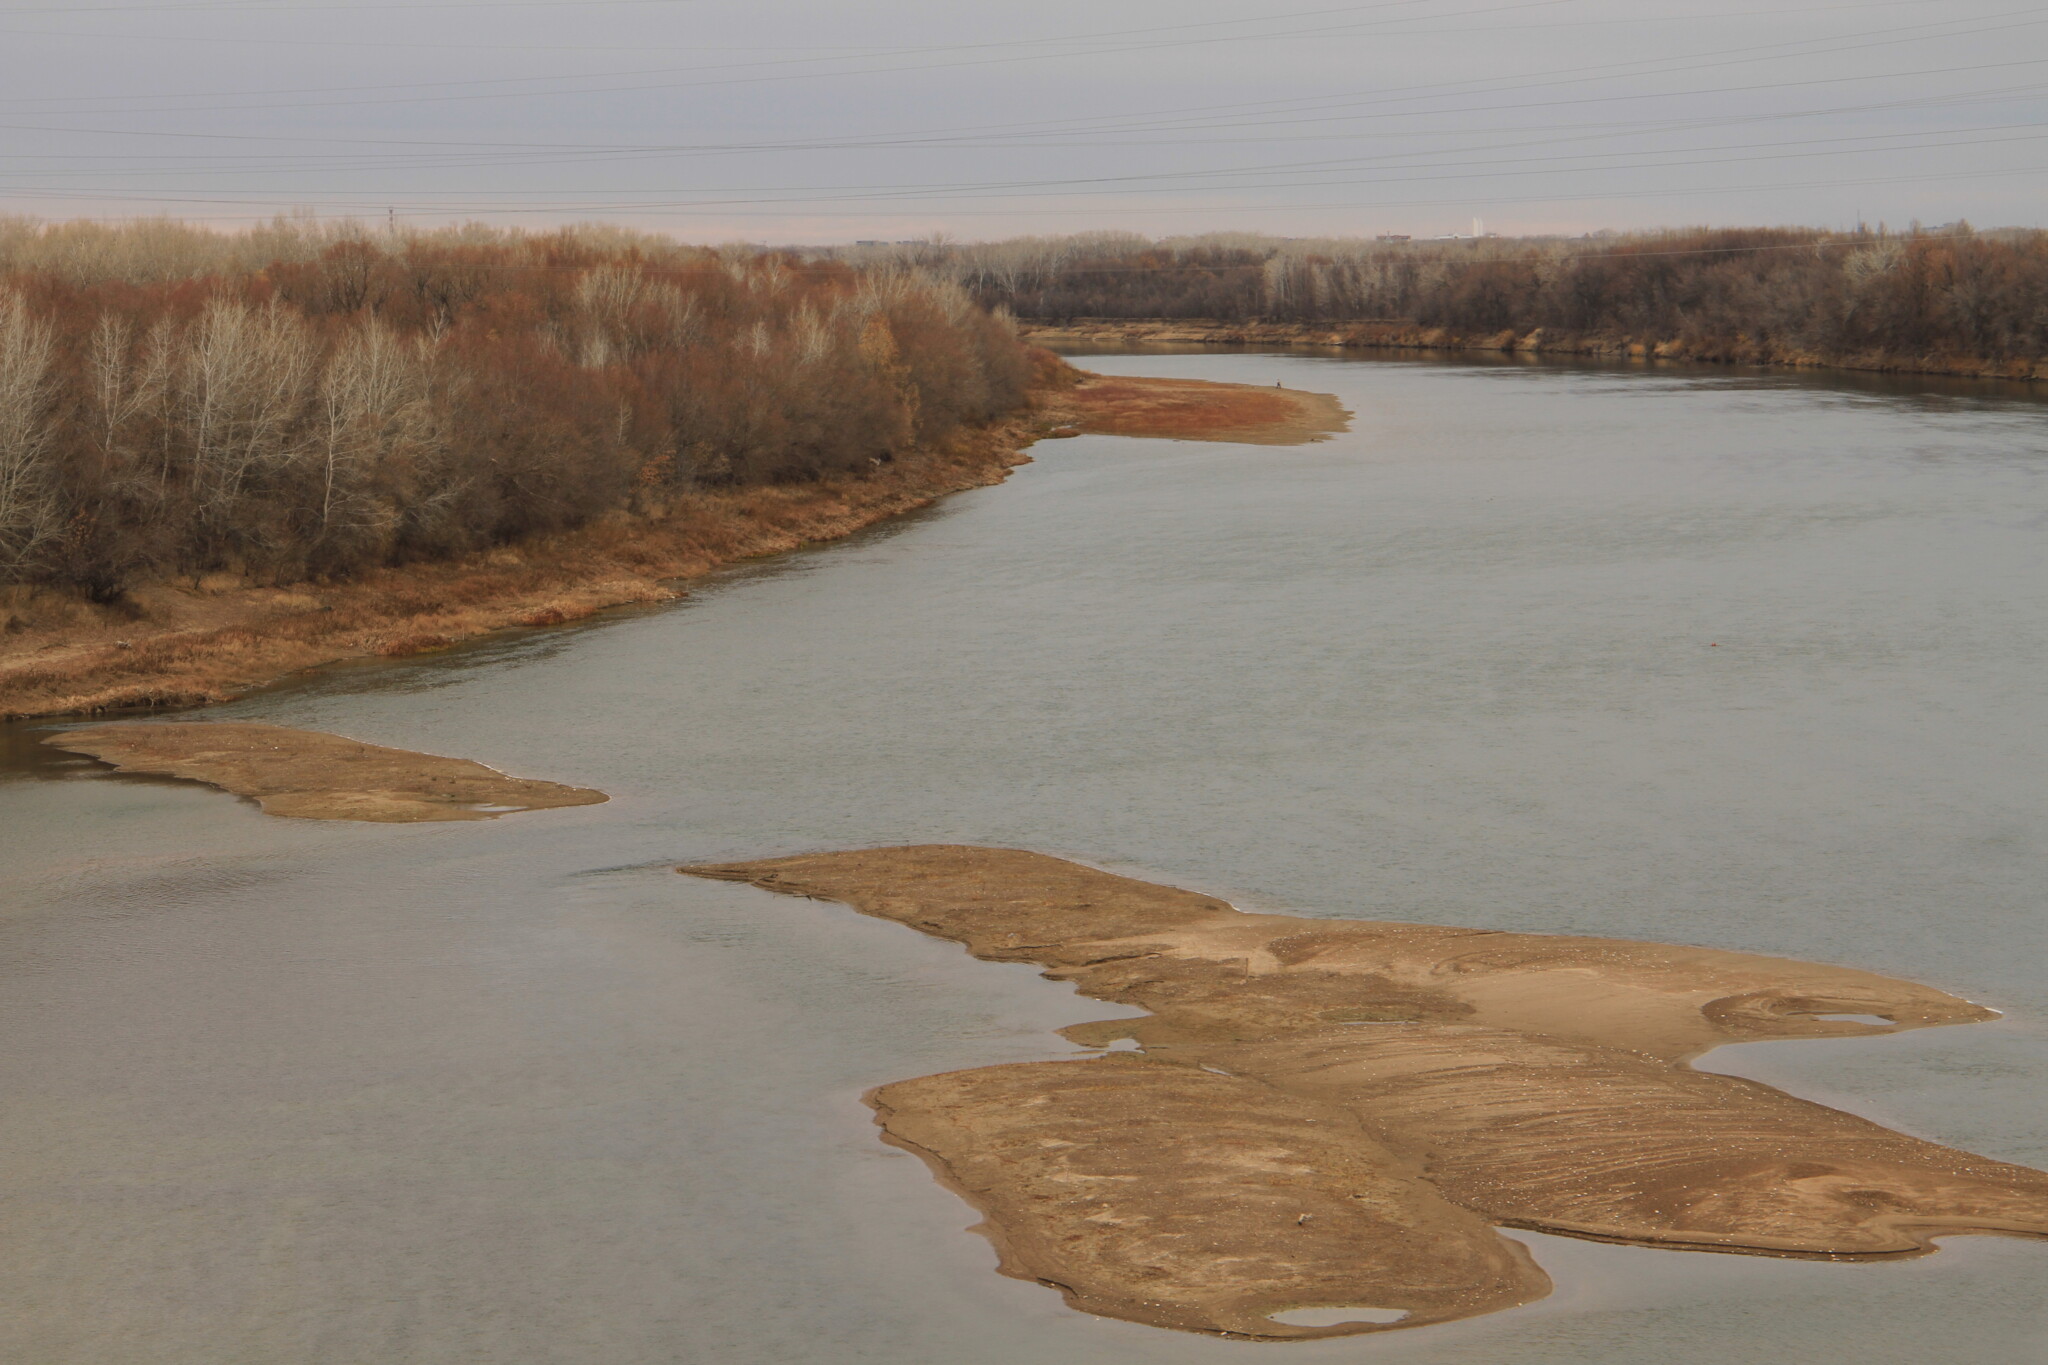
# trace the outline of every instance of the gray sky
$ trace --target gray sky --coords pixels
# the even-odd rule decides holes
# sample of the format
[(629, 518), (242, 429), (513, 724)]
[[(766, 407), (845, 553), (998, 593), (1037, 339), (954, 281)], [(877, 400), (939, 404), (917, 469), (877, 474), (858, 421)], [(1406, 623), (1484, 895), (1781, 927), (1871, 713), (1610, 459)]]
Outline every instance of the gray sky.
[(159, 213), (231, 224), (289, 209), (426, 223), (465, 218), (531, 226), (604, 218), (705, 240), (836, 241), (945, 233), (968, 239), (1113, 228), (1158, 233), (1254, 230), (1293, 235), (1466, 231), (1473, 216), (1504, 234), (1683, 224), (1942, 222), (2043, 225), (2048, 179), (2048, 5), (2005, 0), (1301, 0), (1041, 0), (1023, 7), (903, 0), (156, 0), (0, 0), (0, 212), (104, 218)]

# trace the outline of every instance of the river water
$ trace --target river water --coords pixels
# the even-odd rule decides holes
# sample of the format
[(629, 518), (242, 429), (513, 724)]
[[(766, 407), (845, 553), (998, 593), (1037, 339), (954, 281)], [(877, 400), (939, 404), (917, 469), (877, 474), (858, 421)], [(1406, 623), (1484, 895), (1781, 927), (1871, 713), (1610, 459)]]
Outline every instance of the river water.
[(873, 1084), (953, 1068), (1072, 1054), (1051, 1028), (1123, 1011), (847, 909), (675, 876), (673, 863), (924, 840), (1025, 846), (1224, 895), (1246, 908), (1685, 941), (1857, 965), (1925, 980), (2005, 1010), (2001, 1023), (1866, 1040), (1725, 1048), (1707, 1060), (1914, 1132), (2024, 1163), (2048, 1164), (2048, 726), (2048, 424), (2040, 402), (1989, 387), (1765, 375), (1210, 353), (1095, 358), (1099, 370), (1245, 380), (1336, 392), (1357, 415), (1351, 434), (1307, 448), (1245, 447), (1094, 437), (1042, 444), (1012, 479), (836, 545), (731, 571), (676, 604), (401, 662), (336, 668), (208, 714), (320, 728), (608, 790), (611, 804), (467, 825), (375, 826), (278, 820), (198, 785), (111, 776), (7, 733), (0, 828), (0, 1358), (32, 1365), (432, 1362), (761, 1365), (1237, 1365), (1257, 1359), (1421, 1365), (1737, 1365), (1802, 1357), (1988, 1365), (2040, 1358), (2048, 1339), (2048, 1244), (1978, 1236), (1913, 1262), (1849, 1265), (1662, 1252), (1525, 1235), (1559, 1288), (1533, 1307), (1451, 1326), (1299, 1346), (1228, 1343), (1073, 1314), (1049, 1290), (998, 1277), (968, 1209), (875, 1135), (858, 1095)]

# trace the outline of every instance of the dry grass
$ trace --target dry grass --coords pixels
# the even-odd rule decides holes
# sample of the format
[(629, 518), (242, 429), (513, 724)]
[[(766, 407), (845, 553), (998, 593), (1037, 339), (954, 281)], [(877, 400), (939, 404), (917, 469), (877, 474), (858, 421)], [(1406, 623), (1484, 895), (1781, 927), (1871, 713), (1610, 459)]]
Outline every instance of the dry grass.
[(908, 455), (863, 476), (692, 495), (664, 516), (615, 518), (571, 533), (464, 560), (380, 570), (344, 584), (283, 589), (159, 587), (139, 593), (133, 606), (112, 610), (46, 594), (0, 603), (0, 718), (11, 719), (194, 705), (226, 700), (290, 673), (348, 658), (410, 655), (504, 628), (561, 625), (618, 605), (664, 601), (680, 595), (674, 581), (700, 576), (722, 565), (837, 538), (955, 491), (1002, 481), (1033, 436), (1037, 422), (1017, 420), (962, 433), (941, 448)]

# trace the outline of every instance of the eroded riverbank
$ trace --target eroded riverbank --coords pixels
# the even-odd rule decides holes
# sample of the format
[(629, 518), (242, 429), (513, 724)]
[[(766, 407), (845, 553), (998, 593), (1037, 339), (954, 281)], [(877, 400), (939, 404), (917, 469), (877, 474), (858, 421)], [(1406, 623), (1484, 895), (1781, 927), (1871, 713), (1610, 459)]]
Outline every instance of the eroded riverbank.
[(726, 565), (838, 539), (966, 489), (1000, 483), (1044, 434), (1080, 431), (1247, 444), (1300, 444), (1343, 431), (1349, 415), (1332, 396), (1199, 380), (1107, 378), (1059, 366), (1064, 386), (1036, 391), (1029, 410), (1001, 423), (958, 435), (940, 449), (912, 452), (861, 477), (696, 493), (665, 513), (616, 517), (582, 530), (454, 561), (382, 570), (343, 583), (256, 587), (235, 583), (144, 586), (110, 607), (18, 589), (0, 604), (0, 721), (128, 709), (184, 707), (224, 701), (287, 675), (352, 657), (407, 657), (508, 628), (559, 625), (612, 607), (674, 599), (678, 582), (702, 577)]
[[(2048, 1238), (2048, 1174), (1918, 1140), (1750, 1081), (1693, 1071), (1686, 1059), (1722, 1043), (1867, 1034), (1996, 1018), (1994, 1011), (1919, 984), (1857, 970), (1670, 944), (1245, 913), (1217, 899), (1018, 850), (923, 845), (683, 867), (679, 871), (847, 905), (962, 944), (981, 959), (1035, 963), (1089, 997), (1144, 1008), (1150, 1017), (1063, 1029), (1084, 1045), (1135, 1039), (1138, 1056), (984, 1069), (887, 1084), (869, 1096), (890, 1139), (916, 1151), (990, 1218), (1004, 1273), (1058, 1287), (1078, 1309), (1162, 1326), (1265, 1339), (1347, 1335), (1426, 1325), (1509, 1308), (1544, 1295), (1548, 1280), (1493, 1224), (1651, 1247), (1845, 1260), (1926, 1253), (1938, 1236), (1979, 1231)], [(1362, 1309), (1351, 1321), (1292, 1326), (1276, 1314)]]
[(1034, 415), (955, 438), (943, 449), (913, 453), (862, 477), (697, 493), (669, 514), (617, 518), (567, 534), (459, 560), (376, 571), (345, 583), (266, 588), (239, 585), (143, 588), (112, 608), (26, 595), (11, 609), (11, 628), (0, 635), (0, 720), (140, 708), (183, 707), (223, 701), (290, 674), (346, 658), (414, 655), (503, 629), (563, 624), (614, 606), (670, 600), (679, 595), (674, 583), (702, 577), (727, 564), (836, 539), (958, 491), (1002, 481), (1043, 426)]

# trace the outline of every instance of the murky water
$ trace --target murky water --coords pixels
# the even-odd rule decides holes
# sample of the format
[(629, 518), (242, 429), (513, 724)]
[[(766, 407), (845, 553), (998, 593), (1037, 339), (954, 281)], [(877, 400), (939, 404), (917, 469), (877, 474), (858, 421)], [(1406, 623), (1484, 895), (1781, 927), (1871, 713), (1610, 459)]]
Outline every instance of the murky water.
[(1916, 1132), (2022, 1162), (2048, 1163), (2048, 726), (2048, 407), (1987, 389), (1766, 376), (1218, 355), (1102, 358), (1095, 366), (1335, 390), (1358, 415), (1350, 437), (1292, 450), (1089, 438), (1045, 444), (1012, 480), (841, 545), (736, 572), (680, 605), (399, 664), (339, 669), (217, 713), (322, 728), (611, 791), (612, 804), (473, 825), (386, 827), (279, 821), (225, 795), (17, 751), (0, 791), (0, 1359), (51, 1365), (407, 1362), (1004, 1365), (1385, 1361), (1416, 1365), (1725, 1365), (1799, 1358), (1999, 1364), (2037, 1358), (2048, 1338), (2048, 1244), (1967, 1237), (1918, 1262), (1848, 1265), (1667, 1253), (1529, 1236), (1560, 1289), (1531, 1308), (1449, 1327), (1305, 1346), (1233, 1344), (1074, 1315), (1050, 1291), (997, 1277), (967, 1209), (874, 1136), (858, 1094), (891, 1078), (1072, 1051), (1050, 1028), (1119, 1011), (846, 909), (674, 876), (673, 862), (932, 839), (1029, 846), (1224, 894), (1245, 907), (1678, 940), (1847, 963), (1924, 979), (2006, 1010), (2003, 1023), (1872, 1040), (1723, 1049), (1709, 1060)]

